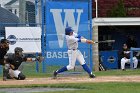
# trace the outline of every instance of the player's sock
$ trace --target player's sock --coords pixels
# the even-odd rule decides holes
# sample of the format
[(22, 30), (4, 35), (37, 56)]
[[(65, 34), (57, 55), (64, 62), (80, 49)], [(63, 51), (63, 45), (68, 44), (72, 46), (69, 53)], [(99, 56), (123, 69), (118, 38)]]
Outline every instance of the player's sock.
[(60, 73), (68, 70), (66, 66), (63, 67), (55, 72)]
[(84, 65), (82, 65), (83, 68), (89, 75), (92, 74), (91, 70), (89, 68), (85, 63)]

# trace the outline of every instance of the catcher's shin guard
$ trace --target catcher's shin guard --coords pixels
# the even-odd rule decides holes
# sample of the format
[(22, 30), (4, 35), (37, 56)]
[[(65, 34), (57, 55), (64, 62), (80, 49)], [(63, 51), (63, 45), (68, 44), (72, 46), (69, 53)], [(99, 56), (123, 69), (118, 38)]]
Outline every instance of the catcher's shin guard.
[(9, 70), (10, 69), (7, 69), (3, 68), (3, 81), (6, 81), (8, 76)]
[(3, 68), (3, 81), (6, 81), (9, 73), (9, 64), (5, 64)]

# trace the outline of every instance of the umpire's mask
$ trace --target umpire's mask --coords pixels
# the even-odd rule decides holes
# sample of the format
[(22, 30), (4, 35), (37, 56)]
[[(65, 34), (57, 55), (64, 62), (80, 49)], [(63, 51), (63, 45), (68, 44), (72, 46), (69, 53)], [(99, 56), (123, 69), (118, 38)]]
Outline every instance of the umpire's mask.
[(2, 48), (4, 48), (7, 52), (9, 49), (9, 40), (5, 39), (1, 39), (0, 44), (1, 42)]
[(22, 53), (23, 49), (20, 47), (16, 47), (14, 51), (15, 51), (15, 55), (17, 56), (21, 56), (20, 57), (24, 54)]

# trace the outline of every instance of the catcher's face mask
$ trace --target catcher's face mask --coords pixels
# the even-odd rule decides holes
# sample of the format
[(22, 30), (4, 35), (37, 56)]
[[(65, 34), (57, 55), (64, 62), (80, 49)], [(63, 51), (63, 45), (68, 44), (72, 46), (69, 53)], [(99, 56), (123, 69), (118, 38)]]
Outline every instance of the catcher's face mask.
[(18, 47), (16, 48), (15, 49), (15, 54), (16, 56), (20, 56), (20, 58), (23, 54), (23, 51), (22, 53), (23, 49), (19, 47)]
[(0, 43), (1, 43), (1, 46), (7, 50), (9, 50), (9, 41), (6, 39), (2, 39)]
[(17, 51), (19, 52), (15, 52), (16, 55), (20, 57), (23, 55), (22, 51)]

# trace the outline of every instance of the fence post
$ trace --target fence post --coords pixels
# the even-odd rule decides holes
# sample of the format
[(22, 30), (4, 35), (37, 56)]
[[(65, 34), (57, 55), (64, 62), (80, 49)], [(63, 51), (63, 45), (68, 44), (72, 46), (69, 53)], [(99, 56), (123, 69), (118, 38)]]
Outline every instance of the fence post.
[(0, 74), (2, 74), (3, 68), (2, 64), (1, 66), (0, 64)]
[[(44, 6), (45, 1), (43, 0), (41, 0), (41, 7), (42, 13), (41, 11), (42, 15), (42, 32), (41, 39), (42, 43), (41, 41), (42, 47), (42, 55), (44, 58), (45, 54), (45, 47), (44, 49), (46, 42), (45, 44), (44, 36), (45, 38), (44, 33), (44, 24), (45, 26), (44, 21), (45, 23), (44, 18), (44, 14), (45, 16), (44, 10), (45, 12), (44, 8), (45, 4)], [(46, 69), (45, 62), (43, 59), (42, 66), (42, 72), (44, 73)]]
[(133, 69), (133, 51), (131, 47), (130, 52), (130, 68)]
[[(39, 72), (39, 65), (37, 59), (36, 62), (36, 72)], [(35, 56), (37, 57), (38, 56), (38, 52), (37, 51)]]

